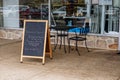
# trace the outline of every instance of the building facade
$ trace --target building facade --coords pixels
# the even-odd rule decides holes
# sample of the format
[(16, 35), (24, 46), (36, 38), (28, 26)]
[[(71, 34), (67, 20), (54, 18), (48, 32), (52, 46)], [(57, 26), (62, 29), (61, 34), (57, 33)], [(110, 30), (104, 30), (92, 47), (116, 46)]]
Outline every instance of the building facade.
[[(92, 48), (109, 49), (117, 50), (118, 49), (118, 45), (119, 39), (118, 40), (119, 34), (119, 23), (120, 5), (120, 1), (118, 0), (108, 0), (111, 1), (113, 2), (110, 4), (109, 5), (109, 1), (108, 4), (101, 3), (100, 5), (100, 0), (81, 0), (77, 1), (80, 2), (77, 4), (80, 4), (81, 1), (83, 5), (84, 3), (84, 6), (79, 5), (78, 8), (79, 7), (84, 7), (86, 13), (82, 13), (90, 17), (89, 24), (90, 22), (90, 32), (87, 37), (88, 37), (88, 47)], [(31, 0), (27, 1), (23, 0), (0, 0), (0, 34), (0, 38), (11, 39), (22, 39), (22, 35), (23, 25), (22, 21), (25, 19), (35, 19), (42, 20), (40, 19), (48, 20), (48, 13), (49, 11), (45, 12), (44, 10), (48, 10), (50, 8), (46, 7), (46, 9), (44, 4), (48, 3), (49, 1), (42, 0), (44, 1), (36, 0)], [(59, 7), (55, 7), (52, 5), (60, 4), (58, 0), (58, 2), (53, 0), (51, 0), (51, 9), (54, 9), (50, 11), (52, 11), (56, 10), (56, 8), (58, 8), (62, 6), (64, 6), (63, 2)], [(84, 47), (84, 42), (79, 43), (79, 47), (80, 46)], [(30, 9), (31, 11), (31, 12), (27, 12), (27, 9)], [(20, 5), (22, 9), (20, 12)], [(35, 13), (32, 13), (32, 9), (34, 12)], [(40, 11), (39, 10), (43, 10), (43, 12)], [(51, 33), (55, 33), (54, 31)], [(33, 10), (36, 10), (36, 13), (35, 11)], [(73, 35), (72, 32), (71, 35)], [(107, 0), (103, 0), (106, 1), (107, 1)], [(74, 46), (74, 41), (73, 44)], [(64, 0), (66, 1), (68, 0)], [(38, 11), (38, 14), (37, 12)]]

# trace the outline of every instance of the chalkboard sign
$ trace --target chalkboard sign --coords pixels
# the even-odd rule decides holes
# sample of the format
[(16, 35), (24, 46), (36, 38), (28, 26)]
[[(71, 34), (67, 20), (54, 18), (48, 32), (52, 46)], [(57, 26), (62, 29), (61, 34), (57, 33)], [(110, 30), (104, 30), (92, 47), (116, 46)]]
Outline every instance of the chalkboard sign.
[(43, 65), (44, 63), (45, 57), (46, 43), (47, 32), (48, 30), (47, 31), (48, 27), (48, 21), (46, 20), (25, 20), (24, 23), (24, 27), (23, 38), (22, 43), (21, 58), (21, 63), (22, 61), (22, 57), (39, 58), (43, 59)]

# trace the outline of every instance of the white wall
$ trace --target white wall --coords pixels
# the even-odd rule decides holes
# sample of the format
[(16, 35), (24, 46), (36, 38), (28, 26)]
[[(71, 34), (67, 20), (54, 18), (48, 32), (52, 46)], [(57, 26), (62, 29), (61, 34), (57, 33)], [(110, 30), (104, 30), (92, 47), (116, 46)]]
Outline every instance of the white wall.
[[(3, 18), (4, 27), (11, 28), (19, 28), (19, 7), (15, 5), (19, 5), (19, 0), (3, 0), (3, 5), (4, 9), (3, 14), (4, 15)], [(16, 10), (15, 8), (16, 6)], [(11, 7), (12, 7), (12, 8), (11, 9)]]

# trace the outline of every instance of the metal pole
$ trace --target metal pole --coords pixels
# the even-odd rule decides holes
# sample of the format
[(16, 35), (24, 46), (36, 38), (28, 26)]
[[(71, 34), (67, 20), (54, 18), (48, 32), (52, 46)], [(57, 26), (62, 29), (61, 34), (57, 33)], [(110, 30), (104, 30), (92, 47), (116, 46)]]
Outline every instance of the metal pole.
[(90, 17), (91, 5), (91, 0), (87, 0), (86, 5), (87, 3), (87, 17)]
[(119, 52), (116, 54), (120, 54), (120, 16), (119, 17), (119, 30), (118, 41), (118, 50)]
[(105, 33), (104, 32), (105, 19), (105, 5), (102, 5), (102, 13), (101, 26), (101, 34)]
[(48, 10), (49, 8), (48, 14), (49, 12), (48, 19), (48, 23), (50, 27), (51, 25), (51, 0), (49, 0), (48, 3)]

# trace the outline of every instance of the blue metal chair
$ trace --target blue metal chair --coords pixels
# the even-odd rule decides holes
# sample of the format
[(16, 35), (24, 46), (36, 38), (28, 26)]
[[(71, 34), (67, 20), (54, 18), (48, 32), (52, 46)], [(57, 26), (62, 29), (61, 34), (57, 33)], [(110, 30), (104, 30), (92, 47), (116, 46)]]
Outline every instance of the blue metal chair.
[[(83, 20), (82, 25), (82, 27), (77, 27), (70, 30), (68, 31), (70, 32), (74, 32), (76, 34), (73, 36), (68, 38), (69, 54), (70, 53), (71, 43), (71, 41), (75, 41), (75, 44), (76, 50), (78, 53), (79, 56), (80, 54), (78, 48), (78, 41), (85, 41), (85, 45), (88, 52), (89, 52), (89, 48), (88, 50), (86, 39), (87, 40), (86, 36), (89, 31), (89, 23), (85, 23), (85, 20)], [(77, 26), (79, 26), (78, 24)]]

